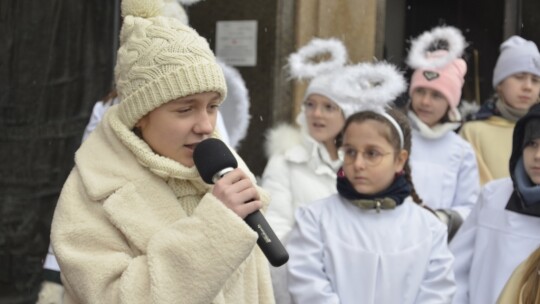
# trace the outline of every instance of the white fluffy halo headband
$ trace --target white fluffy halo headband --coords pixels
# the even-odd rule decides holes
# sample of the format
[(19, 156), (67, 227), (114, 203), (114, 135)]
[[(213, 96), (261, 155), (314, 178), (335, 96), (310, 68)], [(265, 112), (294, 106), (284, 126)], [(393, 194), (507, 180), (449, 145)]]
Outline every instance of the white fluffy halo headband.
[(377, 62), (373, 63), (362, 63), (344, 68), (337, 81), (332, 84), (344, 95), (346, 102), (350, 103), (354, 103), (355, 112), (367, 111), (371, 111), (379, 114), (386, 118), (395, 128), (400, 138), (400, 148), (403, 149), (404, 145), (404, 136), (401, 128), (395, 119), (386, 112), (391, 106), (391, 103), (402, 93), (406, 90), (406, 82), (404, 76), (397, 69), (394, 65), (384, 62)]
[(347, 117), (356, 112), (371, 111), (379, 114), (386, 118), (395, 128), (399, 134), (401, 149), (404, 145), (403, 133), (397, 121), (385, 112), (397, 97), (406, 90), (407, 86), (405, 79), (402, 74), (394, 65), (385, 62), (363, 63), (352, 65), (347, 65), (347, 52), (343, 43), (337, 39), (320, 39), (316, 38), (293, 54), (289, 56), (289, 65), (291, 76), (298, 79), (312, 79), (306, 93), (312, 92), (321, 93), (331, 99), (339, 105)]
[[(310, 79), (322, 74), (328, 72), (341, 68), (346, 64), (348, 55), (345, 47), (342, 41), (334, 38), (324, 39), (315, 38), (295, 53), (291, 54), (288, 59), (291, 76), (298, 79)], [(322, 58), (325, 56), (329, 56), (329, 58)]]
[[(411, 42), (411, 48), (407, 60), (407, 64), (414, 69), (435, 69), (446, 65), (453, 61), (453, 60), (461, 57), (467, 45), (464, 38), (459, 29), (451, 26), (434, 27), (431, 31), (426, 31)], [(427, 54), (435, 50), (432, 47), (436, 47), (438, 42), (443, 42), (447, 44), (447, 49), (448, 53), (444, 56), (437, 58), (428, 58)]]
[(394, 65), (386, 62), (376, 62), (374, 63), (362, 63), (355, 65), (344, 67), (339, 76), (339, 81), (334, 81), (332, 84), (336, 91), (341, 92), (345, 101), (355, 103), (359, 109), (364, 111), (369, 110), (376, 112), (384, 112), (389, 106), (406, 88), (406, 83), (403, 76)]

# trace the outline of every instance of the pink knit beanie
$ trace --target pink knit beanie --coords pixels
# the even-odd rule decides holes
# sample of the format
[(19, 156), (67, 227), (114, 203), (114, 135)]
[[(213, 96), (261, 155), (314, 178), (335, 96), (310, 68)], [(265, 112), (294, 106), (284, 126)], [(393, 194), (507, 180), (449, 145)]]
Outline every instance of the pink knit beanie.
[[(450, 26), (439, 26), (423, 33), (411, 42), (411, 49), (408, 54), (407, 63), (414, 71), (410, 82), (409, 95), (411, 96), (414, 91), (420, 87), (436, 90), (442, 94), (447, 100), (449, 104), (448, 118), (452, 121), (460, 121), (461, 117), (458, 107), (461, 97), (461, 93), (464, 82), (464, 77), (467, 71), (467, 66), (465, 61), (461, 57), (466, 46), (465, 39), (458, 28)], [(441, 43), (447, 47), (437, 47)]]
[[(458, 57), (446, 65), (438, 68), (416, 69), (413, 74), (411, 80), (409, 92), (409, 95), (412, 95), (413, 91), (419, 87), (427, 88), (435, 90), (441, 93), (447, 100), (450, 106), (449, 113), (452, 117), (457, 109), (460, 101), (462, 88), (464, 83), (464, 77), (467, 71), (467, 66), (464, 60)], [(438, 50), (428, 54), (426, 58), (435, 59), (447, 56), (448, 51), (442, 50)]]

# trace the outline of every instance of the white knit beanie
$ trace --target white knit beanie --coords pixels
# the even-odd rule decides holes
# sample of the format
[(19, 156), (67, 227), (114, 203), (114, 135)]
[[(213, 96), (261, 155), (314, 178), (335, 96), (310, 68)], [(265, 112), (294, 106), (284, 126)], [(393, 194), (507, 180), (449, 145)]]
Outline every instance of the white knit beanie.
[(132, 128), (142, 117), (154, 109), (170, 101), (194, 94), (206, 92), (216, 92), (220, 94), (223, 100), (226, 96), (226, 84), (221, 67), (217, 63), (215, 57), (206, 40), (193, 29), (183, 24), (177, 19), (160, 16), (164, 4), (162, 0), (122, 0), (122, 8), (123, 24), (120, 35), (120, 43), (115, 70), (116, 86), (121, 102), (119, 106), (119, 117), (128, 128)]
[(535, 43), (517, 36), (512, 36), (500, 45), (500, 53), (493, 74), (493, 89), (502, 81), (509, 76), (518, 73), (527, 72), (535, 75), (540, 76), (540, 53)]

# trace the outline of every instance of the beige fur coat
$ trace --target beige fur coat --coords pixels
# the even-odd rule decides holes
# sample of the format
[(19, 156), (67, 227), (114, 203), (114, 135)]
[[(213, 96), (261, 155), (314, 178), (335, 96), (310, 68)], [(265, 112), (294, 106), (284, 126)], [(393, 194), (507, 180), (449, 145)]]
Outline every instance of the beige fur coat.
[[(256, 245), (257, 234), (246, 225), (243, 220), (212, 195), (210, 186), (203, 183), (195, 168), (186, 168), (171, 160), (156, 155), (137, 137), (119, 123), (116, 114), (116, 107), (112, 107), (107, 113), (102, 123), (83, 144), (76, 154), (74, 167), (63, 188), (54, 216), (51, 235), (53, 245), (61, 270), (66, 292), (65, 303), (233, 303), (237, 304), (274, 303), (267, 260)], [(240, 166), (247, 170), (244, 163), (239, 159)], [(265, 194), (261, 191), (262, 200), (267, 201)]]

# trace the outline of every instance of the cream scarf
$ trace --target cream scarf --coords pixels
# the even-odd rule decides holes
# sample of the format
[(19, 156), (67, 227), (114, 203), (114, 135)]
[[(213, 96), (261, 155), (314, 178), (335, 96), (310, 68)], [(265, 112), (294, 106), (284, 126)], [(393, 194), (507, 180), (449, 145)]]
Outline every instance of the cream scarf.
[(135, 155), (139, 163), (150, 170), (150, 171), (164, 179), (176, 195), (179, 202), (188, 215), (191, 215), (204, 195), (211, 187), (202, 180), (195, 166), (189, 168), (171, 159), (159, 155), (152, 151), (148, 144), (126, 127), (116, 115), (108, 115), (109, 122), (113, 131), (127, 148)]
[(439, 123), (432, 127), (430, 127), (420, 120), (416, 114), (411, 110), (408, 111), (408, 116), (411, 122), (411, 126), (418, 131), (424, 137), (430, 139), (435, 139), (439, 138), (443, 136), (449, 132), (455, 130), (461, 126), (461, 122), (455, 122)]

